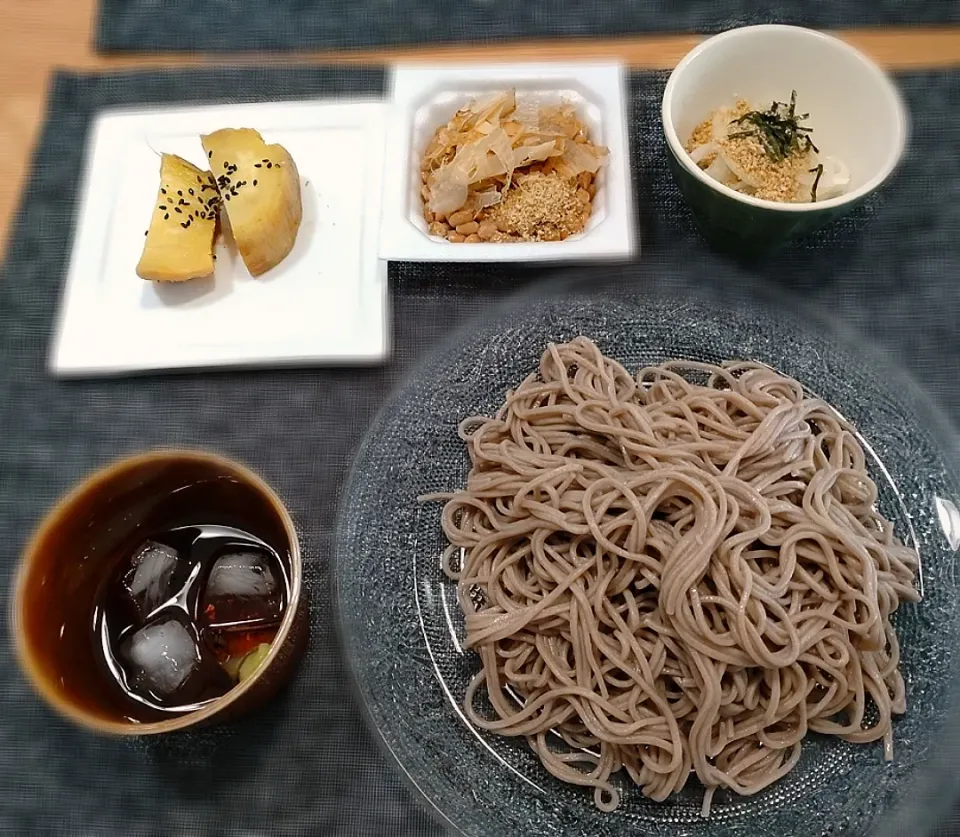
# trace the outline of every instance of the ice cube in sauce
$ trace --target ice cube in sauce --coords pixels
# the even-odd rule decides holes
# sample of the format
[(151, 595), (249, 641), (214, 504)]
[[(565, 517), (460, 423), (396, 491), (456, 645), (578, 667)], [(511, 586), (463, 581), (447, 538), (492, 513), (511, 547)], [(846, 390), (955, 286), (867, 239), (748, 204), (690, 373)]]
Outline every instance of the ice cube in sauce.
[(143, 621), (147, 619), (176, 594), (175, 581), (179, 568), (179, 554), (174, 548), (152, 540), (148, 540), (140, 546), (132, 556), (129, 569), (123, 575), (122, 584), (138, 620)]
[(145, 625), (129, 635), (121, 645), (119, 656), (131, 687), (139, 692), (166, 702), (181, 691), (190, 678), (200, 667), (201, 657), (199, 644), (188, 626), (181, 620), (168, 616)]
[(250, 630), (277, 624), (281, 621), (284, 603), (284, 585), (280, 569), (272, 555), (265, 550), (243, 549), (222, 553), (213, 563), (202, 595), (199, 610), (201, 620), (211, 628), (222, 630)]

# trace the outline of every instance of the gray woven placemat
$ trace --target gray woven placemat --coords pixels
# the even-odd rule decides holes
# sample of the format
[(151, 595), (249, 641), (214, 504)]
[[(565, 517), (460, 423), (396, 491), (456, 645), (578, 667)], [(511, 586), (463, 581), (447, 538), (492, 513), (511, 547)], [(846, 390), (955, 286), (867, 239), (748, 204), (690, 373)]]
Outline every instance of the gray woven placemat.
[[(0, 590), (8, 600), (10, 575), (25, 539), (54, 499), (79, 477), (119, 455), (161, 445), (205, 446), (235, 457), (257, 469), (286, 499), (301, 531), (313, 608), (311, 646), (292, 688), (267, 711), (228, 727), (141, 743), (100, 739), (71, 728), (41, 707), (13, 663), (5, 619), (0, 630), (0, 835), (149, 835), (210, 834), (243, 837), (283, 833), (335, 837), (440, 835), (440, 829), (416, 805), (365, 730), (355, 709), (334, 635), (328, 584), (330, 541), (340, 487), (359, 437), (389, 390), (419, 356), (458, 323), (487, 311), (514, 287), (527, 286), (540, 275), (536, 268), (399, 265), (391, 268), (395, 353), (383, 368), (237, 372), (156, 376), (98, 381), (54, 381), (44, 374), (45, 358), (70, 245), (85, 140), (94, 114), (104, 107), (138, 104), (280, 99), (381, 91), (384, 77), (379, 70), (247, 69), (92, 76), (58, 75), (0, 282)], [(960, 73), (907, 75), (900, 79), (913, 116), (914, 135), (908, 161), (888, 189), (853, 218), (755, 270), (752, 281), (778, 283), (820, 303), (875, 337), (902, 360), (960, 421), (960, 242)], [(685, 269), (710, 282), (741, 281), (747, 273), (703, 249), (665, 169), (657, 117), (663, 74), (637, 74), (630, 80), (636, 201), (644, 228), (642, 270)], [(960, 834), (959, 818), (941, 833)]]
[(960, 4), (955, 0), (269, 0), (101, 0), (95, 45), (101, 50), (189, 50), (212, 51), (337, 49), (450, 42), (491, 42), (521, 39), (631, 35), (655, 32), (715, 32), (746, 24), (782, 22), (822, 28), (960, 23)]

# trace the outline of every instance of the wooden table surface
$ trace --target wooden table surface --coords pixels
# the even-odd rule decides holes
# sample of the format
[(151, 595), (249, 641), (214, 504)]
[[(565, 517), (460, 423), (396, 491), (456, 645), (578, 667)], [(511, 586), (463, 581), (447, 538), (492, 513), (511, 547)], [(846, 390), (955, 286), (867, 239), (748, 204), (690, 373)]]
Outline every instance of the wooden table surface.
[[(0, 256), (5, 248), (11, 216), (15, 212), (23, 182), (29, 170), (33, 145), (43, 116), (48, 83), (54, 68), (94, 71), (211, 64), (368, 62), (450, 60), (500, 60), (618, 58), (635, 67), (670, 68), (699, 40), (694, 35), (653, 36), (595, 40), (569, 40), (490, 47), (459, 46), (330, 53), (250, 54), (203, 56), (176, 54), (126, 56), (98, 56), (91, 47), (97, 0), (1, 0), (3, 24), (0, 39), (0, 149)], [(900, 29), (848, 30), (839, 34), (890, 69), (960, 66), (960, 26), (931, 29)]]

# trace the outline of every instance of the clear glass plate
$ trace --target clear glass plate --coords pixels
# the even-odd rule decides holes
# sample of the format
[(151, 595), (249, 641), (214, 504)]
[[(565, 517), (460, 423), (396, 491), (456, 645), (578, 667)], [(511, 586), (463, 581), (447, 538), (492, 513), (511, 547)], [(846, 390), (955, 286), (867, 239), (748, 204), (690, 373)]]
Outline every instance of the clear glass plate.
[[(452, 338), (411, 376), (377, 418), (361, 447), (342, 501), (336, 553), (335, 582), (342, 640), (368, 721), (413, 786), (449, 826), (466, 835), (599, 835), (821, 836), (899, 833), (927, 828), (953, 799), (957, 781), (950, 754), (959, 752), (956, 672), (960, 642), (960, 580), (955, 555), (960, 488), (955, 461), (959, 449), (949, 425), (912, 381), (838, 326), (758, 294), (752, 284), (701, 287), (695, 280), (659, 282), (634, 267), (591, 274), (571, 283), (538, 286)], [(653, 803), (624, 780), (622, 805), (611, 814), (595, 809), (590, 791), (565, 785), (548, 774), (522, 740), (508, 739), (474, 729), (460, 710), (467, 683), (480, 666), (477, 656), (462, 649), (463, 626), (453, 584), (441, 572), (440, 503), (418, 506), (417, 495), (461, 487), (468, 469), (467, 454), (455, 430), (462, 417), (495, 410), (508, 390), (534, 369), (547, 341), (564, 341), (583, 334), (629, 368), (673, 358), (718, 362), (725, 359), (757, 359), (797, 379), (853, 421), (870, 449), (882, 512), (895, 523), (897, 534), (920, 550), (924, 599), (919, 605), (905, 604), (895, 614), (907, 691), (908, 713), (895, 722), (894, 762), (884, 763), (882, 745), (855, 745), (816, 735), (808, 736), (799, 765), (782, 781), (749, 799), (718, 791), (708, 821), (699, 817), (703, 789), (693, 780), (676, 799)]]

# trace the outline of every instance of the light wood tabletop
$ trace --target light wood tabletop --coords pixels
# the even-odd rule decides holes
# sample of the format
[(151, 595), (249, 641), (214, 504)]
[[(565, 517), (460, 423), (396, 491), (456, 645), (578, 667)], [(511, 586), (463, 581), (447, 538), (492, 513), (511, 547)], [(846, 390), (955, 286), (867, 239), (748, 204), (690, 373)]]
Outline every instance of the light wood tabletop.
[[(97, 0), (2, 0), (4, 24), (0, 37), (0, 88), (5, 92), (0, 101), (0, 176), (0, 257), (5, 248), (10, 225), (30, 163), (33, 146), (43, 117), (48, 84), (55, 68), (90, 71), (217, 64), (370, 62), (452, 60), (497, 60), (619, 58), (635, 68), (670, 68), (699, 40), (695, 35), (668, 35), (586, 40), (570, 40), (490, 46), (453, 46), (349, 52), (220, 55), (204, 56), (177, 54), (147, 55), (99, 55), (91, 48)], [(960, 66), (960, 26), (943, 28), (850, 30), (839, 34), (892, 70)]]

